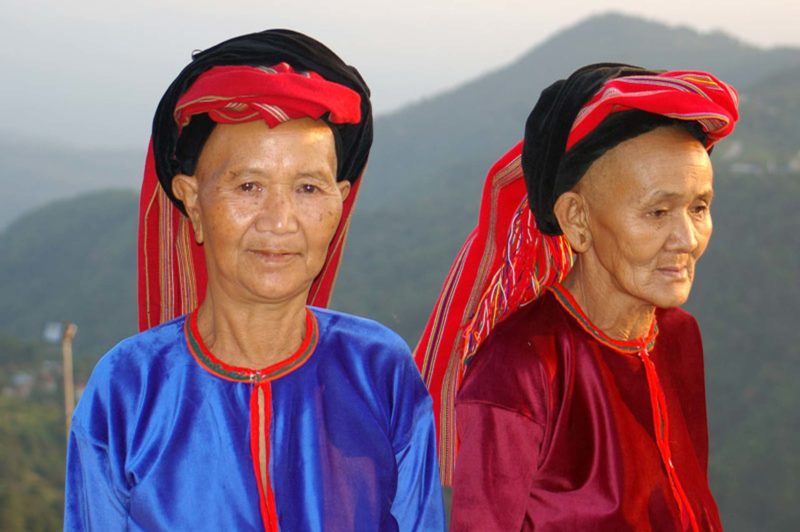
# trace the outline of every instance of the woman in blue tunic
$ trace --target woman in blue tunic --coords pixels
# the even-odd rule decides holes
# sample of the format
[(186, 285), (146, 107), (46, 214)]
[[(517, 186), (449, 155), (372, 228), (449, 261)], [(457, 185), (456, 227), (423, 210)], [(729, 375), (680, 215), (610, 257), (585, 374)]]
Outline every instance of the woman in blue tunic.
[(97, 365), (74, 415), (68, 449), (65, 524), (67, 530), (442, 530), (444, 524), (430, 399), (405, 344), (397, 335), (375, 322), (320, 308), (329, 297), (356, 192), (372, 138), (369, 92), (360, 75), (321, 44), (293, 31), (275, 30), (234, 38), (196, 55), (164, 95), (157, 111), (142, 191), (140, 223), (140, 322), (145, 331), (116, 345)]

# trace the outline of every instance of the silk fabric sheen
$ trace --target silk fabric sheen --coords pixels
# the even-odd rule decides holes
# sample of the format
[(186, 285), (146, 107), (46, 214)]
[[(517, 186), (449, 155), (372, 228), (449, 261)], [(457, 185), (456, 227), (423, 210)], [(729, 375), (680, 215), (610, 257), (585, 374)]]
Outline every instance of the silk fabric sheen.
[[(455, 468), (451, 530), (624, 531), (682, 531), (680, 514), (656, 443), (650, 397), (643, 364), (637, 356), (622, 353), (598, 341), (548, 292), (498, 326), (481, 348), (466, 373), (456, 405), (461, 445)], [(701, 338), (694, 318), (678, 308), (655, 312), (659, 331), (650, 356), (656, 367), (667, 403), (672, 461), (702, 530), (721, 530), (717, 508), (707, 484), (708, 447)]]
[[(75, 412), (68, 450), (68, 476), (65, 530), (263, 530), (258, 489), (250, 449), (250, 401), (253, 384), (222, 379), (203, 368), (188, 352), (182, 317), (123, 341), (100, 361)], [(301, 367), (271, 382), (272, 403), (269, 471), (281, 530), (444, 530), (444, 524), (430, 399), (403, 340), (377, 323), (327, 310), (314, 309), (320, 336), (315, 350)]]

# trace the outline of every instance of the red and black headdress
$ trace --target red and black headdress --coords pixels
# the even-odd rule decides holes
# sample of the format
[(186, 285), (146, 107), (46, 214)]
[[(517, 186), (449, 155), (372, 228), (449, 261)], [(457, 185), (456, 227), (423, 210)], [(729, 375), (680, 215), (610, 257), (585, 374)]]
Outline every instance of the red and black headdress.
[(333, 131), (337, 156), (337, 180), (349, 180), (353, 184), (343, 207), (342, 219), (330, 245), (325, 265), (312, 286), (308, 299), (309, 304), (326, 306), (330, 298), (361, 176), (365, 168), (372, 141), (372, 119), (369, 89), (356, 69), (346, 64), (328, 48), (310, 37), (288, 30), (268, 30), (234, 38), (196, 54), (166, 91), (157, 108), (146, 163), (140, 201), (139, 234), (139, 326), (143, 330), (193, 310), (201, 301), (206, 286), (206, 270), (202, 248), (195, 243), (181, 204), (172, 193), (172, 180), (177, 173), (193, 174), (201, 150), (215, 124), (265, 120), (271, 127), (288, 120), (306, 117), (325, 121)]

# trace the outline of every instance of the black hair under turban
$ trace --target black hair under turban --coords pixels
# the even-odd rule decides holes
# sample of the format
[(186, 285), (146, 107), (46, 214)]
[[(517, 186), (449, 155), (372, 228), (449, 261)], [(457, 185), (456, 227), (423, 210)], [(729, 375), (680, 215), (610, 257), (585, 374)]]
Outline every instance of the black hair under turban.
[(545, 234), (556, 235), (562, 233), (552, 210), (558, 196), (574, 187), (581, 176), (573, 173), (567, 177), (560, 169), (566, 152), (567, 140), (576, 117), (588, 100), (597, 93), (606, 81), (619, 77), (637, 75), (652, 75), (656, 72), (631, 65), (604, 63), (582, 67), (565, 80), (558, 80), (544, 90), (526, 121), (522, 158), (522, 164), (530, 205), (536, 217), (537, 228)]

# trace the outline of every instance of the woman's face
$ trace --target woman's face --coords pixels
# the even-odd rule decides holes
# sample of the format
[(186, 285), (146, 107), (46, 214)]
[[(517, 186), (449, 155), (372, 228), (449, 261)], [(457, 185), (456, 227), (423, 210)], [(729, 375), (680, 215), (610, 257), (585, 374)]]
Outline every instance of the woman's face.
[(604, 281), (609, 284), (608, 288), (636, 302), (667, 308), (683, 304), (688, 298), (694, 277), (696, 263), (705, 250), (712, 232), (710, 209), (713, 194), (712, 169), (709, 157), (702, 144), (685, 131), (674, 127), (662, 127), (620, 144), (595, 161), (576, 189), (587, 201), (587, 220), (591, 238), (589, 253), (593, 253)]
[(220, 289), (230, 300), (278, 303), (301, 297), (305, 299), (308, 289), (324, 264), (328, 246), (339, 224), (343, 201), (349, 191), (349, 182), (336, 182), (336, 155), (332, 132), (324, 123), (308, 119), (290, 120), (271, 129), (262, 120), (232, 125), (220, 124), (215, 127), (202, 151), (195, 176), (177, 175), (172, 184), (176, 194), (184, 202), (197, 238), (204, 245), (210, 289)]

